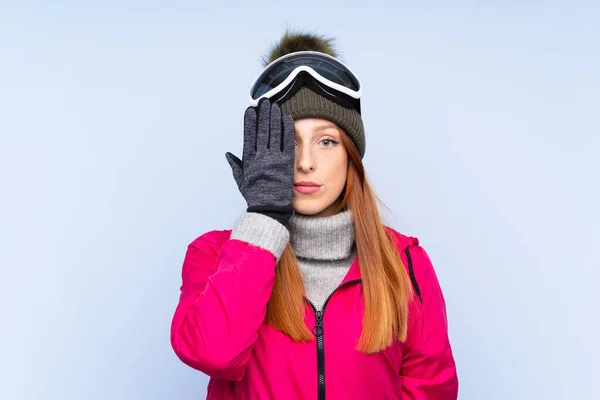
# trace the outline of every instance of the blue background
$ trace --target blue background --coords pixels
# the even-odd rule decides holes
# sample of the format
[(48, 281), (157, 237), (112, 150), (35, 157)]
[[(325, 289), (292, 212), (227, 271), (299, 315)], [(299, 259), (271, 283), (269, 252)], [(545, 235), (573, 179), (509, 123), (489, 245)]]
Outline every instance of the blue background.
[(595, 2), (400, 2), (318, 2), (64, 1), (0, 3), (0, 399), (199, 399), (205, 396), (207, 377), (181, 363), (170, 348), (169, 327), (179, 294), (181, 267), (187, 244), (206, 230), (229, 228), (245, 207), (224, 157), (226, 150), (241, 155), (243, 118), (249, 85), (262, 67), (259, 59), (288, 26), (336, 36), (341, 56), (364, 82), (363, 116), (367, 135), (366, 169), (376, 191), (390, 209), (386, 221), (401, 232), (418, 237), (435, 264), (448, 304), (450, 332), (460, 376), (460, 400), (597, 399), (600, 349), (599, 339), (600, 157), (600, 6)]

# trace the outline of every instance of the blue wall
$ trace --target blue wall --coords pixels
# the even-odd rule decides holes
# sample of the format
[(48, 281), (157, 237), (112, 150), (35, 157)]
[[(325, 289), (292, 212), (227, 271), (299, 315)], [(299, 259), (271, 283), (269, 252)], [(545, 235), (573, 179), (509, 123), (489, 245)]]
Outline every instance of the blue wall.
[(389, 208), (388, 222), (401, 232), (418, 237), (434, 262), (447, 299), (452, 343), (459, 368), (461, 400), (590, 399), (596, 397), (600, 358), (598, 311), (600, 224), (600, 117), (600, 8), (596, 2), (487, 2), (420, 3), (416, 5), (356, 2), (302, 2), (302, 6), (279, 2), (210, 4), (189, 1), (113, 2), (19, 1), (0, 4), (0, 318), (0, 399), (119, 400), (199, 399), (205, 396), (207, 378), (178, 361), (169, 344), (169, 327), (179, 294), (181, 267), (187, 244), (206, 230), (229, 228), (244, 208), (223, 153), (241, 153), (242, 124), (249, 85), (262, 66), (259, 58), (289, 25), (336, 36), (343, 58), (364, 82), (363, 114), (367, 137), (366, 168), (377, 192)]

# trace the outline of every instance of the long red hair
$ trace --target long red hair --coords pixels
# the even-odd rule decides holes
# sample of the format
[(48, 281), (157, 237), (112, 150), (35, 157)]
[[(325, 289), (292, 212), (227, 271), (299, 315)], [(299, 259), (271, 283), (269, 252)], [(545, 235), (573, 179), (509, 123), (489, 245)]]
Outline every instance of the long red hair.
[[(409, 303), (413, 294), (411, 282), (394, 243), (388, 234), (377, 207), (377, 200), (381, 203), (373, 191), (366, 177), (360, 154), (353, 142), (341, 129), (341, 142), (348, 155), (348, 161), (346, 185), (339, 199), (338, 212), (347, 209), (352, 211), (355, 229), (355, 237), (362, 281), (365, 307), (363, 319), (363, 327), (357, 350), (367, 354), (377, 353), (390, 345), (395, 338), (401, 341), (406, 340)], [(304, 322), (304, 313), (307, 306), (303, 297), (304, 290), (302, 274), (292, 247), (288, 244), (277, 265), (275, 284), (267, 308), (265, 322), (297, 341), (312, 341), (313, 335)]]

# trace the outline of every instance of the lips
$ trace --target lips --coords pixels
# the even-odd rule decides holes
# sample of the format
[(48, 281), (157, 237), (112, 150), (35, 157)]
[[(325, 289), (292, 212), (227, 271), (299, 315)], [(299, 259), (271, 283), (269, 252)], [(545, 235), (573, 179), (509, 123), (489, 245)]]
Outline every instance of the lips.
[(311, 194), (316, 192), (320, 189), (320, 185), (314, 182), (308, 181), (301, 181), (296, 183), (295, 183), (294, 187), (297, 192), (304, 194)]
[(311, 181), (300, 181), (295, 183), (296, 186), (317, 186), (317, 187), (321, 185)]

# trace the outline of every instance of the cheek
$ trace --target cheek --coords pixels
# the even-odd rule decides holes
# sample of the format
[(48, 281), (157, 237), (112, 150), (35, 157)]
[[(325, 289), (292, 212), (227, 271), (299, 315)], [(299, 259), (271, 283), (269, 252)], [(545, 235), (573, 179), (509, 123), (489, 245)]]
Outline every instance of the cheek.
[(340, 192), (342, 191), (346, 183), (347, 175), (347, 162), (345, 158), (343, 158), (331, 166), (330, 181), (330, 186)]

